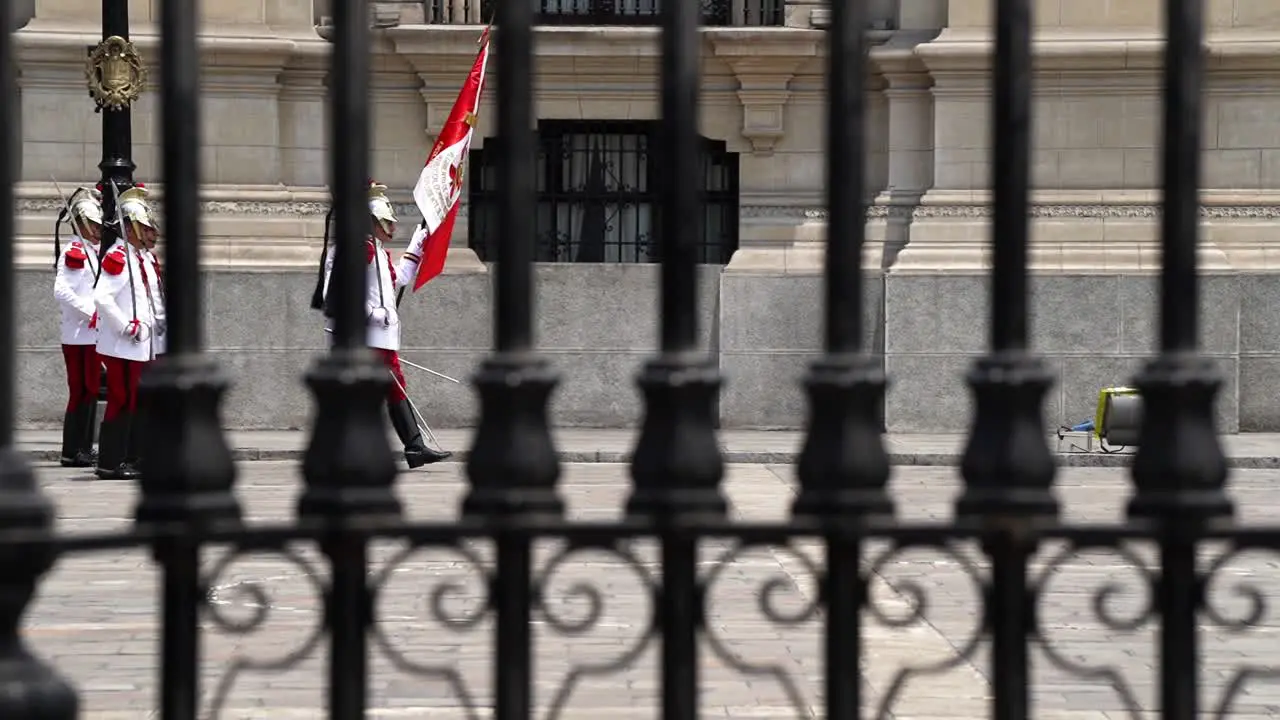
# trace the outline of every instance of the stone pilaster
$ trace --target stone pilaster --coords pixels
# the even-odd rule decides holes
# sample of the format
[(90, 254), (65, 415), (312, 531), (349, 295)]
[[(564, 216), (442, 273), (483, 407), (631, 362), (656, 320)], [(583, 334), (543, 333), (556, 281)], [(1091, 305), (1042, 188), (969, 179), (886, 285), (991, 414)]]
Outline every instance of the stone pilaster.
[(282, 181), (286, 186), (319, 188), (327, 185), (328, 112), (326, 107), (328, 50), (327, 44), (315, 48), (313, 53), (295, 56), (283, 70), (280, 77), (279, 124)]
[(912, 217), (922, 195), (933, 186), (933, 155), (934, 115), (933, 100), (930, 90), (934, 81), (916, 55), (915, 48), (935, 35), (934, 31), (898, 31), (872, 54), (872, 59), (882, 76), (886, 87), (883, 94), (887, 100), (888, 168), (885, 189), (877, 199), (877, 205), (884, 207), (884, 237), (888, 262), (892, 262), (898, 251), (907, 243)]
[(823, 179), (819, 154), (812, 145), (825, 119), (824, 105), (820, 102), (823, 84), (821, 59), (823, 36), (820, 30), (798, 30), (720, 28), (707, 32), (711, 60), (724, 63), (737, 86), (734, 112), (739, 116), (733, 134), (741, 147), (740, 165), (744, 184), (741, 190), (744, 204), (755, 208), (742, 214), (738, 248), (725, 272), (777, 274), (815, 272), (814, 249), (819, 247), (825, 233), (825, 220), (809, 216), (806, 210), (821, 204)]

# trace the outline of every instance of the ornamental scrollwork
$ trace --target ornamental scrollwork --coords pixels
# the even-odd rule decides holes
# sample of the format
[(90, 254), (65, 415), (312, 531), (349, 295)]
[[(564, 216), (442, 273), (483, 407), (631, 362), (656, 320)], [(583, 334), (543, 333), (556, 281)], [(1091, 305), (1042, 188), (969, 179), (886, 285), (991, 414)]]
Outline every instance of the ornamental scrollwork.
[[(1227, 636), (1236, 636), (1263, 631), (1271, 612), (1268, 595), (1256, 574), (1232, 571), (1228, 566), (1248, 554), (1275, 551), (1259, 547), (1237, 546), (1227, 550), (1214, 559), (1202, 573), (1203, 597), (1202, 613), (1209, 623)], [(1239, 665), (1229, 675), (1211, 717), (1230, 718), (1247, 685), (1256, 681), (1280, 681), (1280, 664), (1246, 662)], [(1237, 601), (1228, 605), (1228, 600)]]
[[(1086, 580), (1085, 586), (1093, 618), (1112, 635), (1139, 632), (1156, 619), (1155, 590), (1158, 582), (1157, 573), (1140, 555), (1135, 548), (1127, 544), (1092, 546), (1070, 543), (1051, 555), (1033, 581), (1030, 591), (1036, 611), (1032, 614), (1035, 619), (1034, 638), (1045, 658), (1055, 667), (1075, 677), (1104, 683), (1115, 691), (1127, 716), (1135, 719), (1145, 717), (1140, 703), (1131, 683), (1115, 665), (1099, 665), (1063, 652), (1055, 642), (1049, 629), (1049, 619), (1045, 610), (1047, 599), (1056, 596), (1050, 587), (1054, 581), (1066, 577), (1065, 569), (1088, 552), (1108, 553), (1118, 557), (1129, 576), (1128, 580), (1110, 579), (1091, 587)], [(1126, 596), (1137, 602), (1127, 609), (1121, 609)]]
[[(277, 557), (295, 570), (288, 577), (302, 579), (309, 590), (312, 602), (320, 603), (327, 593), (327, 581), (317, 565), (295, 547), (260, 548), (251, 546), (236, 546), (227, 551), (204, 576), (201, 583), (205, 614), (215, 629), (224, 635), (246, 637), (263, 632), (281, 606), (267, 589), (268, 578), (260, 577), (233, 582), (225, 581), (231, 567), (251, 555), (265, 555)], [(315, 652), (327, 634), (323, 613), (307, 611), (310, 620), (302, 641), (272, 656), (258, 657), (237, 654), (219, 680), (211, 695), (205, 717), (218, 718), (223, 710), (237, 679), (245, 672), (280, 672), (290, 669)], [(248, 617), (241, 619), (233, 616), (227, 609), (236, 606), (249, 609)]]
[[(552, 553), (532, 582), (531, 599), (547, 626), (562, 637), (572, 639), (586, 636), (602, 626), (609, 599), (616, 598), (616, 588), (611, 592), (595, 579), (571, 578), (566, 571), (569, 563), (584, 554), (593, 554), (614, 562), (631, 576), (642, 599), (642, 615), (636, 619), (629, 637), (622, 640), (620, 651), (594, 661), (580, 661), (574, 664), (551, 696), (545, 716), (546, 720), (556, 720), (562, 716), (575, 689), (585, 678), (609, 675), (632, 667), (656, 635), (656, 581), (628, 542), (607, 542), (595, 543), (566, 543)], [(569, 608), (579, 608), (580, 612), (572, 612)]]
[[(768, 572), (762, 577), (748, 579), (759, 616), (778, 628), (796, 627), (815, 619), (822, 609), (823, 599), (817, 589), (821, 585), (824, 572), (815, 561), (791, 543), (743, 542), (731, 547), (717, 558), (702, 580), (703, 597), (707, 599), (728, 570), (745, 561), (752, 550), (767, 550), (780, 565), (785, 560), (796, 572), (788, 571), (785, 566)], [(745, 658), (732, 650), (720, 624), (707, 622), (703, 636), (710, 651), (727, 666), (744, 675), (772, 679), (782, 690), (797, 717), (809, 717), (805, 709), (809, 705), (799, 684), (782, 662), (761, 662)], [(812, 584), (812, 589), (806, 593), (805, 584)]]

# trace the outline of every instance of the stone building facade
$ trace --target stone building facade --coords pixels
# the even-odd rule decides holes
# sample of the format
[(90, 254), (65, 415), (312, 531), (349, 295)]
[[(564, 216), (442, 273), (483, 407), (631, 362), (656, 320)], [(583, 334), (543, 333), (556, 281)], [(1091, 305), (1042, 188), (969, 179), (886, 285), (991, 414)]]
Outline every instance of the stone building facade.
[[(874, 195), (867, 252), (867, 342), (885, 361), (893, 381), (884, 414), (890, 431), (961, 431), (970, 414), (963, 373), (985, 345), (990, 0), (877, 0), (872, 13), (867, 177)], [(320, 318), (307, 307), (315, 277), (327, 199), (324, 4), (310, 0), (221, 0), (204, 3), (205, 276), (208, 344), (234, 378), (225, 416), (232, 427), (301, 427), (311, 411), (299, 374), (324, 344)], [(1035, 341), (1060, 374), (1045, 413), (1053, 425), (1089, 417), (1098, 387), (1124, 383), (1154, 346), (1161, 0), (1038, 0), (1034, 241)], [(711, 222), (728, 248), (704, 268), (701, 331), (728, 378), (720, 408), (723, 427), (795, 427), (806, 410), (798, 379), (820, 350), (823, 213), (823, 27), (828, 13), (820, 0), (733, 0), (704, 34), (701, 131), (725, 168), (731, 213)], [(1203, 159), (1203, 339), (1227, 377), (1218, 412), (1223, 430), (1280, 430), (1280, 395), (1266, 389), (1280, 378), (1280, 245), (1272, 240), (1280, 210), (1280, 0), (1207, 0), (1209, 68)], [(592, 202), (546, 196), (568, 226), (538, 269), (538, 339), (565, 376), (553, 403), (554, 420), (563, 425), (630, 426), (641, 410), (631, 377), (657, 341), (657, 266), (643, 261), (636, 204), (648, 202), (637, 179), (633, 197)], [(58, 422), (63, 391), (51, 295), (52, 230), (58, 202), (52, 178), (67, 186), (96, 179), (100, 131), (82, 76), (85, 48), (99, 40), (98, 0), (27, 0), (16, 7), (24, 147), (20, 208), (22, 420), (33, 425)], [(485, 5), (478, 0), (431, 0), (425, 3), (376, 3), (374, 175), (397, 190), (406, 218), (414, 215), (408, 191), (474, 57)], [(536, 112), (540, 128), (569, 127), (555, 142), (626, 143), (657, 119), (658, 30), (633, 16), (625, 26), (579, 26), (561, 16), (538, 31)], [(407, 358), (463, 378), (488, 348), (490, 288), (477, 202), (461, 216), (445, 274), (405, 302)], [(476, 410), (469, 388), (410, 374), (411, 389), (430, 419), (441, 426), (471, 424)], [(139, 179), (159, 188), (158, 114), (150, 91), (134, 110), (134, 153)], [(600, 228), (629, 224), (627, 252), (599, 261), (581, 244), (592, 208), (609, 215)], [(154, 61), (157, 0), (130, 0), (134, 41)], [(495, 78), (491, 72), (476, 148), (492, 133)], [(551, 14), (588, 9), (591, 0), (537, 0)], [(475, 199), (484, 175), (474, 156), (468, 178)], [(651, 0), (616, 2), (640, 15)]]

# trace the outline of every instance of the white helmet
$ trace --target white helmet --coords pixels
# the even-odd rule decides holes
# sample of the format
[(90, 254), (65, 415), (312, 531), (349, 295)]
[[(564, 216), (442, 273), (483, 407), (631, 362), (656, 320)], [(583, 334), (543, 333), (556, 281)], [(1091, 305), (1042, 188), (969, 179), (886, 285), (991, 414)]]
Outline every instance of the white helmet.
[(79, 225), (88, 222), (98, 225), (103, 225), (103, 212), (101, 202), (101, 195), (96, 189), (87, 187), (79, 187), (67, 201), (68, 213), (73, 223)]
[(398, 222), (392, 203), (386, 195), (387, 186), (379, 184), (371, 180), (369, 185), (368, 204), (370, 214), (380, 225), (384, 231), (391, 232), (391, 224)]
[(119, 194), (119, 207), (121, 215), (124, 219), (133, 223), (154, 229), (156, 228), (151, 209), (146, 200), (147, 192), (144, 186), (134, 186)]

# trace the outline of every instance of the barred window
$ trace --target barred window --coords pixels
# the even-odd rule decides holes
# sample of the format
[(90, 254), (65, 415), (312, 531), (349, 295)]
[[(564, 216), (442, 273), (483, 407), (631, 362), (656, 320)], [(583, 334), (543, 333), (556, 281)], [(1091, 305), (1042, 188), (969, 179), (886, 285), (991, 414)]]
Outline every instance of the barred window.
[[(536, 172), (537, 194), (536, 258), (537, 262), (650, 263), (659, 261), (658, 185), (663, 175), (654, 151), (659, 122), (590, 122), (557, 120), (539, 122)], [(725, 142), (703, 139), (704, 179), (703, 211), (694, 220), (701, 263), (726, 264), (738, 245), (738, 156), (726, 150)], [(484, 261), (492, 260), (497, 233), (497, 209), (496, 204), (498, 139), (488, 137), (483, 148), (470, 151), (469, 244)]]

